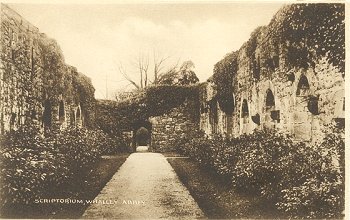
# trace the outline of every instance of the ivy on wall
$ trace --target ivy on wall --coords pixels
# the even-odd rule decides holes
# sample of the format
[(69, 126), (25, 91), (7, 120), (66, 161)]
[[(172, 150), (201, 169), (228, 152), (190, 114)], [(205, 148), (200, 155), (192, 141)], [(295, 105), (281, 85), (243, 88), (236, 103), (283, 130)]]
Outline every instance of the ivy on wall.
[(284, 45), (287, 55), (286, 59), (290, 67), (300, 67), (305, 68), (314, 65), (314, 61), (322, 56), (326, 56), (333, 65), (338, 66), (343, 73), (345, 69), (345, 4), (317, 4), (294, 4), (283, 7), (274, 17), (268, 26), (267, 31), (275, 43)]
[(94, 109), (96, 101), (94, 97), (94, 92), (95, 90), (90, 79), (86, 76), (78, 72), (76, 68), (65, 64), (64, 57), (61, 50), (55, 40), (46, 38), (46, 36), (42, 35), (38, 42), (39, 44), (40, 58), (42, 66), (43, 95), (43, 100), (50, 99), (53, 103), (57, 103), (61, 95), (67, 104), (76, 105), (80, 104), (86, 127), (94, 127)]
[(43, 82), (43, 87), (44, 95), (53, 101), (58, 98), (57, 94), (62, 94), (65, 89), (63, 86), (63, 77), (65, 73), (66, 68), (65, 67), (64, 58), (62, 52), (56, 42), (55, 40), (49, 39), (45, 37), (41, 37), (41, 39), (37, 42), (39, 43), (40, 57), (42, 61), (43, 74), (42, 77)]
[[(4, 105), (3, 110), (6, 115), (15, 114), (17, 118), (25, 116), (32, 119), (40, 119), (43, 105), (47, 100), (54, 105), (58, 105), (59, 100), (62, 98), (65, 104), (74, 106), (81, 105), (86, 125), (93, 126), (93, 108), (95, 104), (94, 93), (94, 89), (89, 78), (77, 72), (76, 68), (70, 66), (65, 63), (63, 54), (59, 46), (56, 41), (39, 32), (36, 28), (27, 23), (16, 13), (6, 6), (1, 7), (1, 54), (0, 58), (4, 67), (1, 71), (1, 79), (4, 83), (4, 94), (1, 94), (0, 100)], [(15, 105), (16, 112), (12, 112)], [(30, 124), (32, 120), (26, 120)]]
[(83, 112), (85, 124), (88, 127), (94, 127), (95, 125), (95, 117), (94, 110), (95, 112), (96, 101), (94, 95), (95, 90), (92, 84), (91, 79), (84, 75), (80, 73), (75, 73), (73, 76), (73, 81), (72, 85), (74, 86), (75, 92), (74, 92), (76, 100), (75, 103), (80, 103), (82, 112)]
[(304, 68), (313, 67), (317, 59), (326, 56), (327, 60), (344, 72), (345, 68), (345, 11), (344, 4), (294, 4), (285, 6), (274, 16), (269, 25), (256, 28), (252, 33), (250, 39), (243, 45), (239, 51), (229, 53), (214, 66), (213, 82), (217, 91), (217, 98), (220, 108), (226, 113), (232, 113), (234, 104), (232, 83), (238, 68), (238, 62), (242, 62), (241, 58), (238, 58), (238, 53), (244, 52), (244, 56), (248, 58), (248, 67), (252, 75), (256, 79), (260, 80), (260, 69), (269, 72), (274, 71), (279, 68), (280, 58), (284, 56), (286, 63), (286, 68)]
[(237, 62), (237, 58), (238, 52), (232, 52), (227, 54), (224, 59), (215, 64), (214, 68), (213, 81), (217, 92), (216, 97), (219, 103), (220, 108), (225, 112), (229, 114), (233, 112), (234, 107), (233, 86), (232, 87), (233, 78), (237, 71), (238, 66)]
[[(96, 123), (98, 127), (108, 133), (114, 133), (120, 131), (125, 131), (134, 130), (141, 123), (147, 121), (150, 117), (162, 115), (170, 112), (174, 108), (178, 107), (187, 100), (192, 101), (193, 106), (198, 105), (199, 96), (198, 98), (198, 86), (163, 85), (149, 87), (130, 98), (122, 102), (118, 102), (107, 100), (98, 100), (96, 108)], [(191, 108), (190, 113), (195, 121), (199, 116), (197, 110), (199, 106)]]

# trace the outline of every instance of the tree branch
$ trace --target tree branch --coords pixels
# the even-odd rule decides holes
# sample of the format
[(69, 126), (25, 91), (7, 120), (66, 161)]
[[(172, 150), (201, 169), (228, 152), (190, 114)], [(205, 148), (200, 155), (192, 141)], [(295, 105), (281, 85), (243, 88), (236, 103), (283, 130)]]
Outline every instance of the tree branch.
[(126, 71), (123, 67), (121, 63), (118, 67), (119, 68), (119, 72), (123, 75), (126, 80), (127, 80), (138, 89), (140, 89), (140, 86), (138, 86), (126, 73)]

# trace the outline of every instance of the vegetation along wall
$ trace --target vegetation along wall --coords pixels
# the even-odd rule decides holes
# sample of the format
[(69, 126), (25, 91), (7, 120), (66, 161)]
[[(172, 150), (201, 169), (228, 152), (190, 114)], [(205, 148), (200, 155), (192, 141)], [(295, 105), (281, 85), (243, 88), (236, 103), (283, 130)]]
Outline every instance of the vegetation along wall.
[(105, 100), (98, 100), (96, 108), (96, 126), (107, 133), (114, 135), (121, 133), (125, 136), (129, 136), (129, 141), (134, 141), (133, 146), (136, 147), (135, 139), (135, 135), (140, 128), (146, 128), (150, 134), (150, 139), (147, 143), (151, 146), (150, 150), (159, 152), (166, 151), (170, 151), (175, 150), (169, 144), (169, 140), (172, 140), (180, 135), (185, 134), (188, 129), (193, 126), (199, 129), (199, 111), (198, 86), (194, 85), (156, 85), (150, 86), (143, 90), (136, 93), (127, 99), (120, 102)]
[(78, 72), (77, 69), (66, 64), (61, 50), (55, 40), (49, 38), (28, 22), (14, 11), (5, 5), (1, 3), (1, 41), (0, 48), (1, 52), (0, 73), (0, 133), (11, 130), (16, 130), (20, 125), (27, 124), (35, 124), (46, 130), (52, 129), (53, 127), (62, 129), (68, 126), (80, 126), (85, 125), (89, 127), (93, 126), (95, 101), (94, 96), (94, 89), (89, 78)]
[(344, 62), (345, 54), (345, 17), (344, 4), (295, 4), (282, 7), (267, 26), (258, 27), (251, 35), (250, 39), (237, 51), (231, 52), (215, 65), (213, 76), (202, 86), (201, 95), (201, 119), (200, 124), (202, 129), (208, 134), (216, 133), (228, 136), (239, 136), (245, 133), (252, 133), (254, 129), (273, 128), (292, 135), (294, 139), (314, 142), (322, 139), (326, 126), (333, 123), (341, 127), (345, 127), (344, 112), (345, 100), (344, 96), (345, 74)]

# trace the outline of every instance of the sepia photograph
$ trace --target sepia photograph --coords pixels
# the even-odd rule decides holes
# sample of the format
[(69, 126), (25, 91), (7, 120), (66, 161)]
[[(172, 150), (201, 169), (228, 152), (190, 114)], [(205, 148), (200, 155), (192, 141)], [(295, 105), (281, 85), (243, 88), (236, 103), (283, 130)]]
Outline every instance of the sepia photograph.
[(0, 218), (5, 219), (304, 219), (345, 219), (345, 62), (345, 1), (185, 1), (179, 0), (159, 1), (67, 0), (61, 1), (32, 0), (28, 1), (1, 1), (0, 40)]

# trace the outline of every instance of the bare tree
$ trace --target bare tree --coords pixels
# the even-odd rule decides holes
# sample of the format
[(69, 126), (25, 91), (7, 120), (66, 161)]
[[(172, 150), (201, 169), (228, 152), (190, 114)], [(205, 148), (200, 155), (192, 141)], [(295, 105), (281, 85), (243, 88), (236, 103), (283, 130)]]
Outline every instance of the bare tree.
[(170, 56), (164, 57), (160, 59), (157, 58), (155, 51), (153, 51), (154, 70), (154, 84), (157, 84), (158, 80), (158, 78), (160, 74), (164, 67), (163, 65), (165, 61), (169, 58), (170, 58)]
[(127, 80), (138, 89), (140, 89), (140, 86), (127, 75), (126, 70), (121, 63), (120, 63), (118, 67), (119, 68), (119, 72), (123, 75), (126, 80)]
[(180, 59), (178, 59), (177, 62), (172, 65), (165, 70), (163, 70), (163, 66), (161, 66), (162, 62), (158, 62), (160, 68), (158, 68), (157, 77), (154, 81), (154, 84), (158, 84), (163, 82), (164, 80), (165, 79), (169, 77), (169, 75), (173, 75), (177, 73), (178, 72)]
[(165, 69), (166, 67), (165, 63), (171, 56), (161, 57), (157, 56), (154, 50), (153, 52), (153, 68), (154, 80), (150, 79), (149, 69), (150, 65), (150, 60), (149, 55), (140, 54), (131, 64), (136, 69), (138, 74), (140, 78), (139, 84), (132, 80), (126, 71), (123, 65), (120, 63), (118, 67), (120, 72), (124, 77), (127, 80), (137, 89), (142, 89), (146, 88), (150, 84), (157, 84), (160, 82), (164, 75), (166, 75), (177, 72), (179, 67), (179, 63), (180, 59), (178, 59), (176, 63)]
[(147, 85), (148, 75), (149, 62), (149, 58), (148, 56), (146, 57), (143, 56), (142, 59), (139, 60), (139, 69), (141, 74), (143, 72), (145, 77), (144, 82), (144, 87), (148, 86)]
[(149, 61), (149, 57), (148, 55), (146, 56), (142, 54), (140, 54), (136, 60), (131, 64), (137, 69), (137, 71), (140, 76), (140, 83), (139, 87), (142, 89), (146, 87), (148, 83), (148, 77)]

